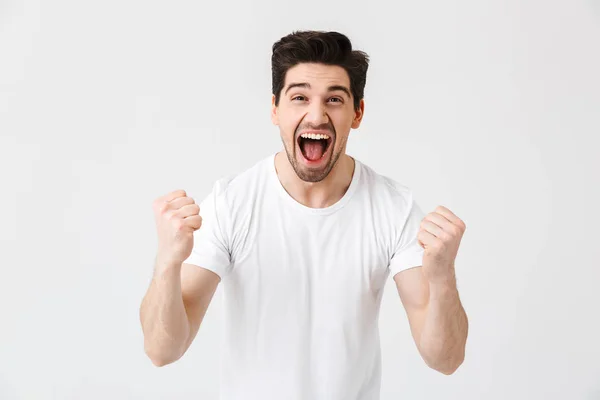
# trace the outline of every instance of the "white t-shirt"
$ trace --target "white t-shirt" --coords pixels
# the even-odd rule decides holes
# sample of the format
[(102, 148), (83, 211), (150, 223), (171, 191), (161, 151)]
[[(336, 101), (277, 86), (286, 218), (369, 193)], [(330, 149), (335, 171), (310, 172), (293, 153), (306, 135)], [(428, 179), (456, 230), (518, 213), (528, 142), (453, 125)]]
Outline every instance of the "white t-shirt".
[(221, 370), (221, 400), (375, 400), (380, 398), (381, 360), (378, 324), (379, 308), (386, 279), (405, 269), (421, 265), (423, 253), (416, 237), (423, 214), (413, 199), (410, 189), (378, 174), (356, 159), (353, 177), (348, 190), (338, 202), (326, 208), (314, 209), (300, 204), (287, 193), (276, 174), (273, 154), (242, 173), (217, 181), (211, 193), (200, 205), (204, 225), (195, 233), (193, 253), (185, 262), (207, 268), (222, 277), (225, 317)]

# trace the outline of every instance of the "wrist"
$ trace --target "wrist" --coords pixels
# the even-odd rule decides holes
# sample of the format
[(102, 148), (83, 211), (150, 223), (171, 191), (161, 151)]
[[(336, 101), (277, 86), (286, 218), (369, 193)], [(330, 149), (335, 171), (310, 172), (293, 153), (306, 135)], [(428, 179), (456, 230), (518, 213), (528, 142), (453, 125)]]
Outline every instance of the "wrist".
[(435, 298), (446, 297), (450, 295), (454, 295), (457, 291), (456, 280), (454, 276), (453, 276), (446, 279), (434, 282), (429, 282), (429, 286), (431, 298)]
[(155, 260), (155, 269), (157, 273), (161, 273), (167, 271), (180, 270), (183, 263), (169, 257), (165, 257), (158, 254)]

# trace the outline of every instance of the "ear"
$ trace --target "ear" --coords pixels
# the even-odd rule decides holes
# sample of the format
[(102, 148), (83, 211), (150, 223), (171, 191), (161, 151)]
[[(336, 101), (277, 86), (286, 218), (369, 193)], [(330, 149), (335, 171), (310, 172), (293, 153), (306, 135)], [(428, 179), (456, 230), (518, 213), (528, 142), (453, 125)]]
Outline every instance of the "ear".
[(271, 114), (271, 119), (273, 124), (275, 125), (279, 125), (279, 121), (278, 114), (277, 115), (278, 108), (275, 104), (275, 95), (272, 95)]
[(352, 122), (351, 128), (355, 129), (359, 128), (360, 125), (364, 114), (364, 99), (361, 99), (360, 104), (359, 102), (359, 107), (355, 112), (354, 118)]

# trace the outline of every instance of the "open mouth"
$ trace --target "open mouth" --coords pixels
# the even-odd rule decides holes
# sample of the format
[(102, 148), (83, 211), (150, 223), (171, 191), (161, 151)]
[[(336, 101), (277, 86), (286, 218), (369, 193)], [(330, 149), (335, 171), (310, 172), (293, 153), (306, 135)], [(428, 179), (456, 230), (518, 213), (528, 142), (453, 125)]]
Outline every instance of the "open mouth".
[(332, 142), (332, 138), (327, 134), (304, 133), (298, 137), (298, 144), (303, 156), (307, 161), (316, 162), (322, 159), (327, 154)]

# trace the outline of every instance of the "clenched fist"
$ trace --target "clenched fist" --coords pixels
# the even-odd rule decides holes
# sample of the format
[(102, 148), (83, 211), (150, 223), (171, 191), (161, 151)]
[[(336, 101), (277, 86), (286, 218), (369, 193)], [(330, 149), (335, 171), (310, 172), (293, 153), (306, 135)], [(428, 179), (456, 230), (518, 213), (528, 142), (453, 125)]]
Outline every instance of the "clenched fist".
[(423, 272), (430, 283), (446, 282), (451, 281), (454, 277), (454, 264), (462, 237), (466, 229), (466, 224), (451, 211), (447, 208), (439, 205), (435, 210), (427, 215), (421, 222), (420, 229), (417, 236), (419, 244), (424, 248), (423, 265)]
[(157, 229), (158, 241), (158, 252), (157, 259), (165, 263), (181, 264), (190, 256), (193, 246), (193, 233), (201, 227), (202, 219), (199, 214), (200, 208), (191, 197), (187, 197), (185, 190), (177, 190), (157, 198), (153, 203), (153, 207)]

